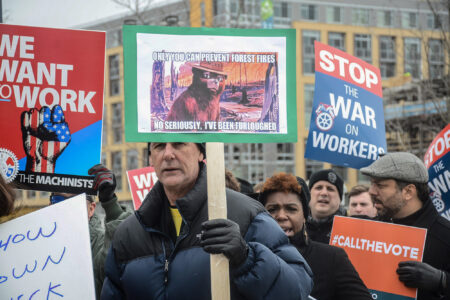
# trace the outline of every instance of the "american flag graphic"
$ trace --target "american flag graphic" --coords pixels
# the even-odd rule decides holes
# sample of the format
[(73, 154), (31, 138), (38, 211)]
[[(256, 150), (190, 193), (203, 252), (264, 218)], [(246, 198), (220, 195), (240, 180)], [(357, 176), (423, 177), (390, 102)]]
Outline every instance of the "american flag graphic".
[(25, 140), (25, 146), (27, 154), (27, 158), (34, 160), (30, 171), (48, 173), (54, 173), (56, 160), (68, 144), (70, 142), (71, 136), (68, 125), (65, 121), (63, 110), (58, 104), (51, 109), (48, 107), (42, 107), (39, 111), (32, 108), (29, 112), (25, 112), (23, 119), (23, 125), (26, 133)]

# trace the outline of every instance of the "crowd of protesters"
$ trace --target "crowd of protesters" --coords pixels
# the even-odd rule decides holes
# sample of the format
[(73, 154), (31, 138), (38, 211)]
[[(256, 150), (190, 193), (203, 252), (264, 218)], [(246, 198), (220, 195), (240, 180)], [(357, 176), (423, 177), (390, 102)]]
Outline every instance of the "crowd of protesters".
[[(288, 173), (277, 173), (252, 189), (247, 181), (234, 177), (231, 171), (226, 171), (226, 192), (228, 219), (208, 220), (205, 161), (206, 156), (204, 144), (186, 143), (149, 143), (149, 162), (154, 168), (159, 180), (146, 197), (141, 207), (134, 214), (121, 206), (115, 194), (115, 178), (113, 172), (99, 164), (89, 170), (89, 174), (95, 176), (95, 188), (106, 215), (102, 221), (95, 215), (95, 201), (89, 196), (87, 200), (97, 299), (209, 299), (211, 295), (209, 265), (209, 254), (224, 254), (230, 261), (230, 287), (232, 299), (373, 299), (369, 291), (344, 250), (329, 244), (334, 216), (348, 216), (428, 229), (422, 261), (403, 261), (398, 264), (396, 272), (399, 279), (406, 287), (418, 288), (418, 300), (450, 299), (450, 222), (439, 215), (431, 202), (427, 185), (428, 173), (422, 161), (411, 153), (391, 153), (384, 155), (367, 167), (361, 169), (361, 173), (370, 177), (370, 186), (358, 185), (350, 189), (348, 210), (343, 207), (344, 181), (334, 169), (326, 169), (315, 172), (306, 180)], [(14, 190), (0, 177), (0, 216), (10, 214), (14, 205)], [(49, 203), (53, 204), (74, 195), (52, 192)]]

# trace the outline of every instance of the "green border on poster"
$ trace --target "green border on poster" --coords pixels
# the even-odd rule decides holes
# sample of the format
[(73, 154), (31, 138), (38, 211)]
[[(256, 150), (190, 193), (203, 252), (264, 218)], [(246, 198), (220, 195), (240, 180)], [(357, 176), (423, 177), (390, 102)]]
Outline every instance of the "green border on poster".
[[(296, 97), (296, 34), (295, 29), (245, 29), (211, 28), (167, 27), (136, 25), (124, 25), (123, 30), (124, 52), (125, 102), (125, 136), (126, 142), (147, 142), (151, 141), (166, 142), (175, 142), (179, 141), (192, 142), (214, 142), (237, 143), (264, 143), (293, 142), (297, 142), (297, 120)], [(286, 37), (286, 92), (287, 134), (222, 133), (176, 133), (172, 132), (162, 133), (138, 133), (137, 102), (137, 50), (136, 33), (174, 34), (172, 35), (203, 35), (251, 37)]]

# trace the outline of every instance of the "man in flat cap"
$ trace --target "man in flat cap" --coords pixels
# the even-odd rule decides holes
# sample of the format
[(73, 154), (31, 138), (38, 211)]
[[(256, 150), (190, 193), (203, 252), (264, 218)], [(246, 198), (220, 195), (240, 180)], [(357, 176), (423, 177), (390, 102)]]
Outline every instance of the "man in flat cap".
[(381, 220), (403, 225), (426, 228), (427, 234), (423, 258), (423, 262), (409, 261), (400, 262), (397, 271), (400, 280), (408, 287), (418, 288), (418, 300), (450, 299), (450, 222), (438, 214), (430, 200), (428, 186), (428, 173), (422, 161), (413, 154), (405, 152), (397, 152), (384, 155), (367, 167), (361, 169), (361, 173), (371, 177), (371, 185), (369, 191), (374, 202)]

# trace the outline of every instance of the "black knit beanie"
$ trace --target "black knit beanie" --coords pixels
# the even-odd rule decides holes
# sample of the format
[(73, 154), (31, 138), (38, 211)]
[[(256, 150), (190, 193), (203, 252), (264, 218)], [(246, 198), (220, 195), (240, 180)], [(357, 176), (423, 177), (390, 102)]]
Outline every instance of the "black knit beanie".
[(311, 190), (314, 184), (319, 181), (326, 181), (334, 185), (337, 189), (341, 200), (342, 200), (343, 194), (343, 185), (344, 183), (342, 178), (332, 169), (324, 169), (326, 170), (321, 170), (316, 172), (312, 174), (309, 180), (309, 189)]

